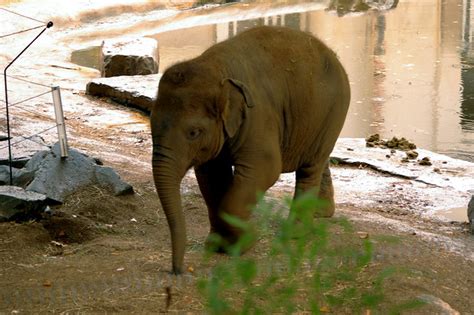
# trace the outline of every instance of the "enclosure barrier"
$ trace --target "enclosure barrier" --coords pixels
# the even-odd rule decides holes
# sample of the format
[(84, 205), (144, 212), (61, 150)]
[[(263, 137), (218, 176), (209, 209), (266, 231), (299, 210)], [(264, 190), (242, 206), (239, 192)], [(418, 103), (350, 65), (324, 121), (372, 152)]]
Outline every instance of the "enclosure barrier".
[[(52, 87), (30, 81), (7, 75), (7, 71), (28, 48), (48, 29), (53, 26), (53, 22), (50, 21), (46, 23), (38, 20), (9, 10), (5, 8), (0, 8), (2, 10), (21, 17), (41, 23), (41, 25), (7, 34), (0, 35), (0, 39), (11, 36), (17, 35), (29, 31), (41, 28), (43, 28), (39, 34), (15, 57), (8, 63), (3, 72), (4, 78), (5, 104), (5, 109), (7, 136), (7, 146), (0, 147), (0, 150), (8, 148), (9, 173), (10, 185), (13, 185), (13, 177), (12, 166), (13, 162), (12, 151), (12, 147), (26, 140), (30, 140), (34, 141), (33, 137), (41, 134), (55, 128), (57, 129), (61, 153), (61, 157), (66, 158), (68, 155), (68, 149), (66, 132), (63, 113), (62, 103), (61, 99), (60, 88), (56, 86)], [(44, 95), (52, 92), (55, 116), (55, 122), (54, 126), (45, 129), (28, 136), (21, 136), (22, 139), (12, 143), (10, 120), (10, 109), (16, 107), (21, 110), (32, 113), (36, 116), (46, 116), (25, 108), (19, 105), (26, 102)], [(8, 92), (8, 78), (11, 78), (37, 85), (50, 88), (49, 92), (44, 92), (9, 105)]]

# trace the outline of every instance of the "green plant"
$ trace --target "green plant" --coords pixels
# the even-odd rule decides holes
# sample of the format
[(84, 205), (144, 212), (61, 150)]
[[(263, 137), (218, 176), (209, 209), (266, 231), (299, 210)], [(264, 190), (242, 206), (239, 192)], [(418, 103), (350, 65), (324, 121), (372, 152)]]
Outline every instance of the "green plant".
[[(397, 270), (393, 268), (384, 269), (376, 275), (368, 287), (359, 283), (359, 278), (372, 261), (373, 243), (368, 239), (353, 237), (354, 230), (350, 222), (343, 218), (327, 219), (313, 219), (316, 210), (324, 204), (312, 194), (305, 194), (296, 200), (285, 199), (284, 206), (278, 207), (278, 202), (269, 202), (261, 198), (255, 210), (261, 238), (268, 245), (256, 255), (239, 256), (241, 249), (255, 238), (251, 224), (232, 217), (224, 217), (228, 222), (246, 231), (238, 243), (228, 248), (231, 258), (216, 265), (210, 274), (200, 279), (198, 286), (205, 299), (208, 311), (213, 314), (246, 314), (291, 313), (298, 311), (309, 311), (315, 315), (337, 309), (356, 314), (371, 309), (376, 310), (384, 300), (383, 285), (384, 280), (395, 275)], [(421, 305), (415, 300), (395, 306), (392, 311), (396, 313)], [(288, 216), (283, 215), (284, 209), (292, 208)]]

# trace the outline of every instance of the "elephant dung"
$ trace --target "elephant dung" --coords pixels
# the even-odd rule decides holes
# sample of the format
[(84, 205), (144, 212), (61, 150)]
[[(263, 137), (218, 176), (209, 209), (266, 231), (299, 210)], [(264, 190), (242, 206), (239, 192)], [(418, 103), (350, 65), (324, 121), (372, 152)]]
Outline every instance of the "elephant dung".
[(406, 157), (409, 159), (416, 159), (418, 157), (418, 153), (417, 152), (413, 150), (410, 150), (406, 152)]
[(27, 191), (20, 187), (12, 186), (0, 186), (0, 222), (3, 221), (20, 220), (39, 217), (43, 213), (47, 206), (46, 201), (47, 197), (45, 195), (30, 191)]
[(403, 137), (402, 138), (392, 137), (392, 139), (386, 140), (381, 139), (379, 134), (373, 134), (366, 138), (366, 147), (376, 147), (394, 149), (405, 151), (411, 151), (417, 148), (415, 144), (409, 141)]
[(419, 163), (417, 164), (424, 166), (431, 166), (432, 164), (432, 163), (429, 157), (425, 157), (423, 158), (417, 162)]

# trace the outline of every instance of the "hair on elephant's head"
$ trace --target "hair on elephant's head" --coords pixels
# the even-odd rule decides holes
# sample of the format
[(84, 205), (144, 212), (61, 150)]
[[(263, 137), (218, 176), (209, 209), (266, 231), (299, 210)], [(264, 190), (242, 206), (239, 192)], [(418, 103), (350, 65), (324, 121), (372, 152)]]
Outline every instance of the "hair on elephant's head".
[(188, 169), (193, 166), (199, 165), (216, 157), (222, 148), (227, 138), (237, 137), (240, 128), (245, 121), (249, 108), (254, 106), (250, 91), (242, 82), (224, 75), (210, 66), (206, 66), (193, 61), (188, 61), (171, 67), (164, 74), (160, 81), (158, 96), (151, 113), (151, 125), (153, 144), (153, 173), (156, 187), (171, 230), (173, 253), (173, 272), (180, 273), (182, 268), (186, 235), (179, 191), (180, 182)]

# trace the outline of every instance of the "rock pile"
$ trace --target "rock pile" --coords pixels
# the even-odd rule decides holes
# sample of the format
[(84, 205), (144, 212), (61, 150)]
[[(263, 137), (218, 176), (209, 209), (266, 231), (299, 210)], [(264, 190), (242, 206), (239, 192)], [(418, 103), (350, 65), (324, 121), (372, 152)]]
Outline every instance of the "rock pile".
[[(82, 188), (92, 185), (96, 185), (108, 188), (116, 195), (133, 193), (133, 187), (121, 180), (119, 175), (111, 168), (98, 165), (97, 161), (71, 148), (67, 158), (61, 158), (59, 144), (55, 144), (51, 150), (37, 152), (22, 169), (13, 168), (13, 183), (20, 187), (3, 186), (0, 195), (0, 221), (37, 216), (40, 207), (44, 208), (49, 204), (63, 203), (66, 197)], [(8, 167), (1, 167), (0, 172), (0, 179), (9, 177)], [(32, 201), (36, 206), (30, 206)]]

